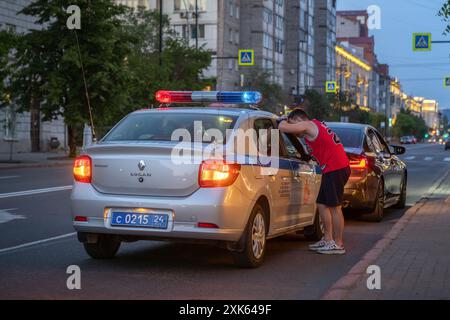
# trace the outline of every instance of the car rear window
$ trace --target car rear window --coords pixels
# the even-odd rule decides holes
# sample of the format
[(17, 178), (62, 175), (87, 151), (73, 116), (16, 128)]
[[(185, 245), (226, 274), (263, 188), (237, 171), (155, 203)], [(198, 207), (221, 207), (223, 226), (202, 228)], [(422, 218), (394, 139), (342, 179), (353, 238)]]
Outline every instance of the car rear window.
[[(104, 142), (125, 141), (178, 141), (182, 140), (178, 136), (173, 139), (172, 135), (176, 129), (186, 129), (191, 138), (191, 142), (200, 140), (195, 137), (202, 137), (200, 142), (210, 143), (216, 139), (206, 132), (208, 129), (217, 129), (222, 133), (223, 140), (216, 143), (225, 143), (226, 139), (226, 129), (233, 129), (237, 119), (237, 116), (211, 114), (187, 113), (153, 112), (143, 113), (132, 114), (123, 119), (117, 126), (110, 131), (102, 141)], [(196, 121), (200, 122), (195, 126)]]
[(362, 144), (362, 132), (360, 129), (346, 128), (330, 127), (332, 126), (329, 127), (337, 134), (341, 141), (344, 146), (344, 147), (355, 148), (360, 148)]

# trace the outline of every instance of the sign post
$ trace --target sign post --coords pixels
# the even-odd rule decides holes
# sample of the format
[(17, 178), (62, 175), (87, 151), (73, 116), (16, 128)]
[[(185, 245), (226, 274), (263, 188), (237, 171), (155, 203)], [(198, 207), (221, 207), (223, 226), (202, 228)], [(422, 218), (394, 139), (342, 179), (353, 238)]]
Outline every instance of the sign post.
[(325, 85), (326, 89), (325, 87), (327, 93), (337, 93), (337, 82), (335, 81), (327, 81)]
[(445, 77), (444, 82), (444, 87), (446, 88), (450, 88), (450, 76), (446, 76), (448, 77)]
[(412, 39), (413, 45), (413, 51), (420, 52), (424, 52), (433, 50), (432, 49), (432, 37), (431, 33), (413, 33), (413, 41)]

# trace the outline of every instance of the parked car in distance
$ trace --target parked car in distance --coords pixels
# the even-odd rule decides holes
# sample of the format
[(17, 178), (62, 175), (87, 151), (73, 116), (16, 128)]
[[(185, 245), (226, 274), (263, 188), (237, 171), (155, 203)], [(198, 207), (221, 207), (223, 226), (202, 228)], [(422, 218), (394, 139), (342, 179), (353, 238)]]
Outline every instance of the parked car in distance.
[(444, 146), (445, 146), (445, 150), (446, 150), (450, 149), (450, 137), (446, 138)]
[(407, 173), (407, 165), (396, 156), (406, 152), (405, 147), (399, 146), (389, 146), (381, 134), (374, 128), (368, 125), (347, 123), (327, 123), (327, 126), (335, 132), (339, 137), (344, 146), (350, 161), (351, 175), (344, 191), (344, 207), (360, 213), (365, 220), (374, 221), (382, 221), (384, 213), (384, 208), (392, 206), (399, 208), (404, 208), (406, 199)]
[(416, 143), (415, 140), (415, 138), (411, 136), (402, 136), (400, 139), (400, 143), (403, 144), (412, 144)]

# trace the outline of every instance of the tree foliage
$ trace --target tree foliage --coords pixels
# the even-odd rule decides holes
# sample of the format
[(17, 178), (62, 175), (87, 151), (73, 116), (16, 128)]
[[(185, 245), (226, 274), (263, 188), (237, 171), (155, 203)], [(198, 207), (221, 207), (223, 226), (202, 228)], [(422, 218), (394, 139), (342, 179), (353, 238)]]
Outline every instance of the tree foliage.
[(263, 100), (259, 106), (264, 110), (275, 113), (277, 109), (277, 107), (282, 106), (287, 103), (288, 97), (281, 86), (275, 83), (270, 79), (272, 75), (269, 72), (255, 69), (250, 72), (247, 81), (249, 90), (253, 90), (261, 92)]
[[(167, 16), (163, 17), (165, 37), (163, 54), (159, 55), (159, 16), (157, 12), (140, 10), (134, 11), (111, 0), (72, 0), (36, 0), (21, 12), (34, 18), (45, 27), (22, 36), (17, 46), (11, 90), (15, 100), (20, 106), (20, 110), (25, 111), (37, 106), (41, 111), (46, 121), (62, 115), (68, 127), (70, 152), (73, 157), (75, 153), (76, 143), (80, 138), (84, 124), (90, 122), (88, 103), (92, 106), (93, 122), (98, 128), (109, 128), (128, 112), (153, 104), (153, 93), (160, 88), (177, 89), (200, 89), (205, 84), (200, 78), (201, 71), (210, 65), (210, 53), (202, 49), (198, 50), (189, 47), (182, 41), (175, 38), (170, 30)], [(65, 10), (68, 5), (78, 5), (81, 10), (81, 30), (69, 30), (66, 25), (69, 15)], [(86, 89), (83, 78), (82, 66), (86, 80)]]
[(16, 47), (17, 41), (17, 37), (13, 34), (4, 30), (0, 31), (0, 107), (6, 106), (10, 99), (10, 94), (7, 90), (7, 84), (10, 73), (11, 62), (10, 58), (12, 49)]
[(393, 128), (393, 132), (396, 137), (399, 137), (409, 135), (413, 135), (417, 137), (422, 137), (429, 131), (423, 119), (414, 115), (408, 110), (402, 110), (397, 116), (395, 124)]
[(447, 0), (447, 2), (443, 4), (443, 5), (438, 14), (447, 25), (446, 26), (446, 30), (445, 28), (444, 34), (449, 34), (450, 32), (450, 0)]

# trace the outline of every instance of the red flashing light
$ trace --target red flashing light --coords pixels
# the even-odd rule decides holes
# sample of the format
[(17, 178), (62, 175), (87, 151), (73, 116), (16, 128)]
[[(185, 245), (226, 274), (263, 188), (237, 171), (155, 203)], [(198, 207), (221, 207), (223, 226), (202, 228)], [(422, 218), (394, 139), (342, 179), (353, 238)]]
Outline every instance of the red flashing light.
[(173, 91), (159, 90), (161, 91), (157, 91), (155, 97), (157, 101), (163, 104), (178, 103), (192, 103), (192, 93), (190, 92)]

